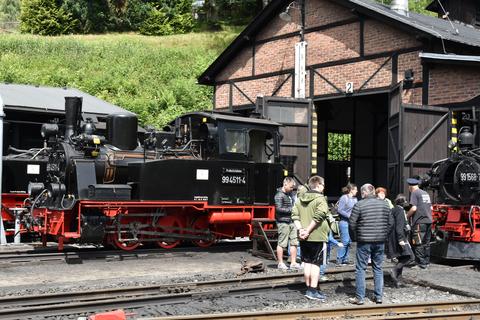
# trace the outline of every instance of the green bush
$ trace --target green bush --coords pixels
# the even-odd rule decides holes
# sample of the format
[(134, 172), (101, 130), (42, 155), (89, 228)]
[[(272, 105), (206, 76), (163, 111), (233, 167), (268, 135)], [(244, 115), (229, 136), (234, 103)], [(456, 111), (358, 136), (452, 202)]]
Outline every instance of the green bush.
[(89, 0), (64, 0), (61, 8), (72, 15), (78, 22), (74, 33), (102, 33), (109, 30), (111, 14), (108, 0), (97, 0), (93, 1)]
[(140, 27), (146, 19), (148, 19), (149, 15), (153, 8), (142, 0), (130, 0), (127, 2), (128, 8), (126, 14), (126, 21), (127, 19), (131, 30), (138, 31)]
[(193, 30), (194, 26), (193, 17), (191, 11), (192, 5), (192, 1), (188, 0), (157, 0), (148, 2), (153, 8), (148, 17), (139, 29), (140, 33), (146, 35), (164, 35), (188, 33)]
[(59, 35), (73, 33), (77, 22), (70, 13), (66, 12), (63, 8), (59, 8), (54, 0), (23, 0), (21, 4), (21, 16), (20, 14), (21, 25), (20, 30), (25, 33), (30, 33), (42, 35)]
[(167, 16), (163, 11), (153, 8), (150, 12), (148, 18), (143, 22), (139, 28), (139, 32), (144, 35), (152, 35), (157, 36), (170, 35), (174, 33), (174, 30)]

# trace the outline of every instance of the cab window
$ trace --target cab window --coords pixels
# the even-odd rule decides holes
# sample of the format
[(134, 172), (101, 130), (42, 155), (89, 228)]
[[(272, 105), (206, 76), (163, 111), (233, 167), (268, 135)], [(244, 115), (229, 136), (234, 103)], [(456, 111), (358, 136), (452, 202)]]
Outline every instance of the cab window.
[(241, 130), (227, 130), (229, 129), (225, 130), (225, 146), (226, 152), (231, 153), (236, 153), (245, 154), (246, 152), (246, 135), (245, 131)]

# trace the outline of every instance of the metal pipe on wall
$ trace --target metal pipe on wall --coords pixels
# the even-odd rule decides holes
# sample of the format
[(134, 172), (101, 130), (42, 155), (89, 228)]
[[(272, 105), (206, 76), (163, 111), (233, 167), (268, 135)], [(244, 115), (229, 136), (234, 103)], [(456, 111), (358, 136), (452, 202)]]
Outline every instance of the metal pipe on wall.
[(408, 6), (408, 0), (393, 0), (391, 4), (391, 10), (392, 10), (402, 15), (407, 16), (408, 14), (409, 9)]

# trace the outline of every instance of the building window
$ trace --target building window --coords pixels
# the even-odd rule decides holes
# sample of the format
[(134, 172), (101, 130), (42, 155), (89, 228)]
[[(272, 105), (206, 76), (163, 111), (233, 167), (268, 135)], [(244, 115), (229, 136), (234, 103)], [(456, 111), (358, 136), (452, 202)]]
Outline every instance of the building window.
[(351, 161), (351, 134), (347, 133), (329, 132), (328, 135), (328, 161)]
[(246, 135), (245, 131), (239, 130), (225, 130), (225, 147), (227, 152), (232, 153), (241, 153), (245, 154), (246, 152)]

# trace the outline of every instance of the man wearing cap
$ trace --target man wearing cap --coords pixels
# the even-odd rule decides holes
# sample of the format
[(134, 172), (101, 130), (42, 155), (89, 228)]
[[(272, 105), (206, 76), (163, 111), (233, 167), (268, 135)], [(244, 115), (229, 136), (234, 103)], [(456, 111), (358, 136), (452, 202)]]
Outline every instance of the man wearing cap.
[(427, 192), (419, 188), (420, 181), (416, 178), (409, 178), (407, 181), (411, 195), (410, 200), (411, 207), (407, 213), (407, 217), (410, 219), (412, 232), (411, 236), (412, 246), (418, 266), (423, 269), (427, 268), (430, 262), (430, 245), (432, 218), (432, 208), (430, 196)]

